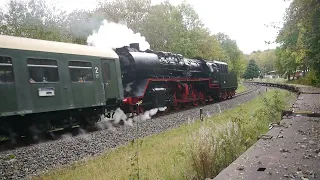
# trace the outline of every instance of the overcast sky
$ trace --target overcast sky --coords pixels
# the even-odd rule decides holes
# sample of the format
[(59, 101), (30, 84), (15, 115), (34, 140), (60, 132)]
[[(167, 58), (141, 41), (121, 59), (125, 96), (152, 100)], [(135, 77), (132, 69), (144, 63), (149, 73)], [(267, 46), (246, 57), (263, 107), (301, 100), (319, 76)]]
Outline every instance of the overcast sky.
[[(239, 47), (244, 53), (250, 53), (255, 50), (264, 50), (270, 48), (275, 48), (275, 44), (266, 46), (265, 41), (273, 41), (277, 34), (277, 30), (273, 28), (264, 26), (273, 22), (282, 23), (285, 10), (291, 2), (285, 2), (282, 0), (185, 0), (188, 2), (193, 5), (193, 6), (206, 26), (210, 29), (212, 33), (223, 32), (229, 35), (232, 39), (236, 40)], [(71, 11), (76, 8), (83, 9), (91, 9), (95, 7), (94, 0), (53, 0), (54, 1), (58, 1), (61, 6), (67, 10)], [(173, 4), (178, 4), (184, 0), (168, 0)], [(164, 0), (152, 0), (153, 3), (158, 3)], [(6, 0), (0, 0), (0, 2), (4, 2)], [(52, 0), (46, 0), (51, 2)]]

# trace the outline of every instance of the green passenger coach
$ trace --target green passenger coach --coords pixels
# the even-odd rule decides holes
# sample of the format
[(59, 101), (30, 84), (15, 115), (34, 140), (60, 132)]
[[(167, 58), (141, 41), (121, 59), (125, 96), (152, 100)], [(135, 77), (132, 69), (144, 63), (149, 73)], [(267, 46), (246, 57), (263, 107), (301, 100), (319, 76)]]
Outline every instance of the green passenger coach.
[(121, 73), (119, 59), (118, 55), (111, 49), (100, 49), (89, 46), (64, 43), (8, 36), (0, 35), (0, 135), (4, 134), (12, 136), (19, 132), (27, 133), (34, 132), (23, 130), (35, 128), (46, 131), (56, 128), (64, 128), (75, 125), (92, 125), (108, 107), (113, 108), (121, 103), (123, 96), (123, 88), (121, 78)]

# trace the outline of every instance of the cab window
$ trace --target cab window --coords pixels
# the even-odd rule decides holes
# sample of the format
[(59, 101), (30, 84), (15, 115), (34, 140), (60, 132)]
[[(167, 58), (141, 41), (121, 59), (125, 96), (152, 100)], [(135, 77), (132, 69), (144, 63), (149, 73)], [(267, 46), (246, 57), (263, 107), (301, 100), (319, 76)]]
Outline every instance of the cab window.
[(220, 65), (222, 66), (222, 72), (225, 73), (225, 65), (224, 64)]
[(91, 62), (77, 61), (69, 61), (69, 68), (71, 80), (73, 82), (89, 82), (93, 81), (93, 75), (92, 64)]
[(0, 56), (0, 83), (10, 83), (14, 82), (14, 75), (13, 70), (12, 59), (10, 57)]
[(58, 68), (57, 61), (55, 60), (46, 59), (42, 59), (28, 58), (27, 61), (27, 65), (29, 73), (29, 82), (32, 83), (47, 83), (58, 82), (59, 80)]

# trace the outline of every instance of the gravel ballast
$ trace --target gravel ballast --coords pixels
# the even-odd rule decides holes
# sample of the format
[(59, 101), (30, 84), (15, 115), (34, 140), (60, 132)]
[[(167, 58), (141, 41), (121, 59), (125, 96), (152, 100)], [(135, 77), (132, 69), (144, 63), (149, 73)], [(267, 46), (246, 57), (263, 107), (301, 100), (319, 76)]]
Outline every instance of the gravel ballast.
[[(133, 127), (127, 126), (120, 126), (114, 131), (101, 130), (72, 137), (69, 134), (58, 140), (50, 141), (20, 148), (13, 150), (8, 150), (0, 152), (0, 175), (1, 179), (18, 179), (25, 178), (30, 175), (35, 175), (46, 171), (60, 165), (64, 165), (95, 155), (99, 155), (108, 149), (113, 148), (126, 143), (135, 138), (148, 136), (170, 129), (177, 127), (191, 119), (198, 119), (200, 107), (150, 119), (145, 122), (139, 124), (138, 132), (135, 124)], [(250, 93), (225, 101), (208, 105), (202, 107), (205, 115), (212, 115), (221, 111), (232, 108), (251, 100), (261, 93), (266, 91), (264, 87), (259, 87), (258, 89)]]

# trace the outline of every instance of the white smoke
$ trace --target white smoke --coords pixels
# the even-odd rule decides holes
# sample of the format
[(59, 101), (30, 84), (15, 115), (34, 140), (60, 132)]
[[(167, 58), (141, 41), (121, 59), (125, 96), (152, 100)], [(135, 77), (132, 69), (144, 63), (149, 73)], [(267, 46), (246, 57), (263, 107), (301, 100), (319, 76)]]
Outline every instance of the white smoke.
[(151, 109), (149, 112), (150, 117), (155, 115), (158, 111), (158, 108), (154, 108), (156, 109)]
[(115, 112), (113, 120), (115, 121), (112, 123), (117, 124), (119, 124), (122, 119), (123, 121), (127, 120), (127, 117), (125, 113), (119, 108), (117, 108)]
[(133, 120), (134, 119), (130, 118), (126, 121), (125, 122), (124, 124), (128, 126), (131, 126), (132, 128), (133, 124)]
[(78, 131), (80, 138), (81, 139), (86, 142), (89, 142), (91, 139), (90, 135), (83, 129), (81, 127)]
[(168, 108), (166, 107), (161, 107), (157, 109), (159, 109), (159, 111), (164, 111)]
[(130, 113), (127, 115), (119, 108), (116, 109), (114, 113), (113, 117), (108, 118), (103, 116), (101, 117), (101, 121), (99, 121), (96, 125), (97, 128), (101, 130), (105, 129), (110, 130), (115, 130), (115, 127), (120, 125), (120, 122), (123, 122), (124, 125), (129, 126), (133, 126), (134, 123), (137, 123), (144, 122), (150, 119), (160, 111), (165, 111), (167, 107), (159, 107), (161, 108), (156, 108), (143, 112), (145, 113), (138, 114), (134, 114)]
[(142, 37), (140, 33), (135, 33), (125, 25), (121, 24), (118, 24), (104, 20), (98, 31), (94, 31), (93, 34), (88, 37), (87, 40), (88, 45), (93, 46), (100, 48), (117, 48), (125, 46), (129, 46), (130, 43), (139, 43), (140, 47), (140, 50), (143, 50), (150, 49), (150, 45), (143, 36)]

